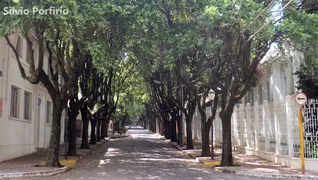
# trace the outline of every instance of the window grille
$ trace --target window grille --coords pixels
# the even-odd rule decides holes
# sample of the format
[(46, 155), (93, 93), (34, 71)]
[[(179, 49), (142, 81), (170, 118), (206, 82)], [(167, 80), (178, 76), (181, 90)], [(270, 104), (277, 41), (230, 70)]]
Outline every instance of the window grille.
[(19, 98), (19, 88), (18, 88), (14, 86), (12, 86), (11, 91), (11, 101), (10, 116), (16, 118), (18, 118), (19, 112), (18, 114), (19, 109), (18, 106), (19, 102), (18, 104)]
[(318, 100), (316, 99), (310, 99), (307, 104), (303, 107), (303, 111), (304, 121), (303, 123), (304, 127), (305, 150), (305, 157), (308, 158), (318, 158)]
[(30, 93), (26, 91), (24, 93), (24, 119), (27, 120), (31, 120), (31, 108), (32, 110), (31, 106), (32, 108), (31, 97), (31, 93)]
[(52, 121), (52, 103), (49, 101), (47, 101), (47, 109), (46, 113), (47, 111), (46, 119), (46, 123), (51, 123)]

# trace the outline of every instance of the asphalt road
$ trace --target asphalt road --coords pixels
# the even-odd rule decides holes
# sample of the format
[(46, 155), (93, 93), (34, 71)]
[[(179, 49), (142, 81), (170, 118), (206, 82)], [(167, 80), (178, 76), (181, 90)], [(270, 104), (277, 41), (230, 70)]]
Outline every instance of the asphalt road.
[(253, 180), (251, 179), (266, 180), (262, 178), (247, 177), (236, 175), (217, 173), (214, 172), (209, 168), (195, 162), (194, 160), (178, 151), (152, 133), (146, 130), (137, 128), (128, 130), (130, 137), (113, 139), (107, 142), (97, 150), (91, 154), (86, 156), (71, 170), (59, 175), (49, 177), (23, 178), (24, 179), (32, 179), (37, 180), (41, 179), (50, 180), (98, 180), (102, 179), (109, 180), (139, 180), (143, 179), (182, 180), (202, 180), (206, 179), (223, 180)]

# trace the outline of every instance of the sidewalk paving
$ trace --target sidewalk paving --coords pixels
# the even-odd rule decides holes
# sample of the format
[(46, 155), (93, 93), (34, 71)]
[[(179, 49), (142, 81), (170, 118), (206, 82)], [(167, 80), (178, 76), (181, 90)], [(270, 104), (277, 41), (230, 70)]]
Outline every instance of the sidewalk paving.
[(260, 177), (271, 178), (294, 179), (318, 179), (318, 168), (316, 172), (310, 171), (306, 171), (305, 175), (302, 175), (299, 169), (295, 169), (290, 167), (283, 166), (279, 164), (262, 159), (258, 157), (244, 154), (233, 151), (234, 164), (242, 165), (241, 166), (225, 167), (218, 167), (221, 160), (221, 154), (222, 148), (215, 148), (215, 159), (211, 161), (211, 157), (200, 157), (201, 151), (201, 143), (196, 141), (194, 144), (195, 147), (194, 150), (186, 150), (185, 147), (182, 148), (174, 142), (170, 142), (170, 140), (165, 140), (168, 142), (174, 147), (180, 150), (184, 153), (197, 160), (197, 162), (203, 163), (205, 166), (209, 166), (213, 168), (217, 172), (236, 174), (240, 174), (240, 175)]
[[(107, 138), (99, 143), (98, 141), (96, 145), (90, 145), (90, 149), (77, 149), (77, 156), (69, 156), (65, 160), (65, 144), (60, 145), (60, 163), (65, 166), (61, 168), (49, 167), (35, 167), (38, 165), (43, 165), (46, 159), (46, 150), (38, 150), (37, 152), (27, 155), (6, 161), (0, 162), (0, 178), (19, 177), (42, 176), (49, 176), (61, 173), (67, 171), (71, 167), (75, 166), (75, 165), (84, 155), (89, 154), (93, 151), (101, 146), (101, 145), (109, 140), (109, 138)], [(81, 139), (77, 139), (77, 147), (79, 148), (81, 143)]]

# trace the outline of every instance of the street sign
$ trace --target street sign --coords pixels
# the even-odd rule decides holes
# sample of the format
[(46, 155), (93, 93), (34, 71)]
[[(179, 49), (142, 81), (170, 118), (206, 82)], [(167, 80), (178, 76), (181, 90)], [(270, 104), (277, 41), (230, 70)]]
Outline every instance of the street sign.
[(295, 101), (298, 105), (302, 106), (306, 104), (307, 102), (307, 98), (306, 94), (305, 94), (301, 92), (302, 93), (297, 93), (295, 97)]

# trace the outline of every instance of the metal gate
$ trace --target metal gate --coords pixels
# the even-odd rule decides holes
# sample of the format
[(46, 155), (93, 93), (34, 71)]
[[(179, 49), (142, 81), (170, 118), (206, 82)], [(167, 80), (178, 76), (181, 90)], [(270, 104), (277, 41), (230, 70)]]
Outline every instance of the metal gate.
[(310, 99), (307, 104), (303, 107), (303, 115), (304, 123), (303, 121), (304, 128), (305, 148), (305, 158), (317, 158), (318, 160), (318, 99)]

